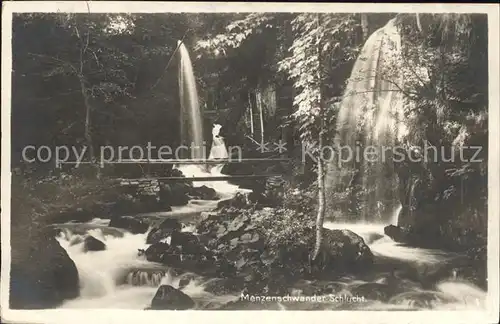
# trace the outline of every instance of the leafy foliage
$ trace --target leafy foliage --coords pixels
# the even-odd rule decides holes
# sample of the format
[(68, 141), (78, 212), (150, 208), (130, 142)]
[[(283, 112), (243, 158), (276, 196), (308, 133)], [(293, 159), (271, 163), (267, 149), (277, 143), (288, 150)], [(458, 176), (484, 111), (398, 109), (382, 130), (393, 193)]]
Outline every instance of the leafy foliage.
[(232, 21), (225, 27), (226, 33), (217, 35), (207, 40), (200, 40), (195, 47), (196, 50), (202, 50), (216, 56), (223, 55), (227, 55), (227, 51), (230, 49), (234, 49), (240, 47), (244, 41), (248, 39), (250, 35), (262, 33), (265, 28), (271, 28), (274, 26), (266, 23), (274, 19), (273, 15), (266, 13), (250, 13), (249, 15), (240, 20)]
[(346, 14), (327, 14), (321, 15), (308, 13), (299, 15), (291, 22), (295, 33), (293, 44), (289, 50), (290, 55), (279, 62), (279, 70), (285, 72), (294, 82), (294, 86), (297, 92), (294, 98), (294, 105), (298, 108), (292, 117), (297, 121), (302, 139), (310, 142), (319, 135), (318, 125), (321, 118), (325, 119), (326, 123), (330, 122), (335, 113), (332, 113), (333, 108), (326, 111), (330, 113), (320, 112), (327, 107), (320, 107), (333, 98), (325, 98), (325, 82), (328, 76), (335, 73), (342, 62), (353, 60), (356, 56), (358, 49), (355, 42), (355, 37), (358, 25), (354, 15)]
[[(400, 88), (406, 99), (405, 115), (408, 132), (404, 142), (420, 147), (438, 147), (431, 159), (426, 159), (418, 176), (426, 185), (426, 198), (422, 196), (415, 199), (424, 205), (424, 199), (432, 199), (433, 206), (448, 211), (436, 220), (436, 224), (453, 220), (453, 228), (474, 228), (481, 231), (485, 229), (487, 186), (486, 174), (487, 170), (488, 130), (487, 124), (488, 96), (487, 76), (488, 72), (487, 47), (487, 17), (482, 15), (446, 14), (442, 15), (424, 14), (415, 19), (415, 15), (399, 15), (398, 22), (402, 38), (403, 51), (395, 64), (386, 72), (388, 77), (395, 79), (399, 75), (404, 82), (400, 83)], [(442, 225), (443, 235), (454, 237), (449, 232), (448, 225)], [(411, 170), (415, 166), (407, 166)]]

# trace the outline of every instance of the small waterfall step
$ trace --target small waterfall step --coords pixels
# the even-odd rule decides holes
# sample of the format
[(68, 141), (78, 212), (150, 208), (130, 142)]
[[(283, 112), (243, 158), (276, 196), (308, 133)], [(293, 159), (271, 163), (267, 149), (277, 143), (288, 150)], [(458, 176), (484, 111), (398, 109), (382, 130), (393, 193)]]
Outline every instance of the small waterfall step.
[(120, 238), (124, 236), (127, 232), (127, 231), (119, 228), (111, 227), (101, 224), (82, 223), (78, 223), (74, 222), (75, 223), (54, 224), (48, 225), (47, 228), (58, 230), (67, 235), (86, 235), (93, 231), (99, 231), (105, 236), (111, 236)]
[(143, 269), (141, 270), (134, 270), (129, 272), (124, 279), (122, 283), (134, 286), (143, 286), (158, 287), (161, 283), (163, 279), (167, 274), (169, 270), (149, 269)]

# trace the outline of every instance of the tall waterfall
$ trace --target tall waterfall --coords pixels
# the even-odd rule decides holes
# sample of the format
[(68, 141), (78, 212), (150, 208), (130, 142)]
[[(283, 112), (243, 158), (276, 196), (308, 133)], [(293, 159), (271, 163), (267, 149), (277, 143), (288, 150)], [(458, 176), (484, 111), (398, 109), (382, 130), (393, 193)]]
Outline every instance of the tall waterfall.
[[(363, 210), (353, 211), (352, 217), (364, 221), (385, 221), (389, 219), (381, 219), (382, 215), (390, 216), (399, 204), (397, 197), (397, 178), (395, 174), (391, 151), (385, 151), (385, 159), (382, 153), (385, 148), (392, 149), (404, 132), (404, 127), (399, 123), (402, 119), (403, 97), (399, 89), (402, 83), (402, 79), (394, 67), (398, 64), (401, 45), (400, 35), (393, 19), (382, 28), (373, 33), (366, 41), (358, 58), (353, 67), (340, 108), (337, 121), (337, 137), (335, 143), (339, 147), (347, 147), (353, 156), (350, 160), (343, 156), (345, 162), (333, 161), (327, 166), (326, 184), (329, 195), (333, 192), (347, 192), (349, 184), (354, 183), (369, 191), (364, 197), (364, 206)], [(366, 150), (376, 150), (378, 154), (377, 158), (370, 157), (370, 162), (365, 158), (365, 154), (370, 154)], [(353, 171), (357, 169), (361, 171), (357, 174)], [(334, 204), (336, 199), (329, 199)], [(329, 204), (329, 208), (337, 207)], [(354, 193), (351, 200), (356, 198)], [(341, 152), (347, 152), (344, 148)]]
[[(179, 70), (179, 90), (181, 106), (181, 140), (182, 144), (190, 147), (191, 157), (193, 159), (206, 160), (205, 142), (203, 138), (203, 129), (202, 114), (196, 86), (192, 63), (187, 48), (182, 42), (178, 41), (180, 57)], [(203, 167), (199, 165), (179, 165), (175, 167), (183, 172), (184, 176), (191, 177), (223, 176), (221, 172), (223, 164), (210, 167)], [(212, 131), (213, 141), (210, 153), (209, 159), (224, 159), (228, 158), (228, 152), (224, 141), (219, 135), (221, 125), (215, 124)], [(237, 186), (224, 181), (195, 181), (193, 185), (200, 186), (204, 185), (215, 189), (222, 197), (230, 197), (239, 191), (245, 191)]]
[(180, 57), (178, 80), (179, 88), (181, 112), (180, 110), (181, 126), (181, 143), (191, 148), (191, 159), (205, 159), (205, 154), (203, 149), (204, 145), (203, 136), (203, 126), (195, 79), (191, 60), (187, 49), (183, 43), (179, 41), (178, 42)]

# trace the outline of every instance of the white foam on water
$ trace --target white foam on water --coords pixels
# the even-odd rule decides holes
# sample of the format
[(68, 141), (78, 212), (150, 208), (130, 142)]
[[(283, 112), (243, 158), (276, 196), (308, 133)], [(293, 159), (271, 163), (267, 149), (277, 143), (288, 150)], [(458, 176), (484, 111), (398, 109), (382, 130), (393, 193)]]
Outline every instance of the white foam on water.
[(81, 297), (74, 300), (70, 300), (64, 303), (60, 308), (83, 309), (87, 309), (91, 308), (96, 309), (108, 308), (125, 309), (143, 309), (149, 306), (152, 299), (156, 292), (157, 288), (153, 287), (125, 286), (117, 287), (110, 293), (90, 298)]
[(420, 263), (437, 263), (450, 260), (458, 256), (457, 254), (434, 249), (427, 249), (402, 245), (394, 241), (384, 234), (384, 228), (386, 224), (352, 223), (342, 223), (326, 222), (324, 225), (325, 228), (334, 229), (348, 229), (362, 237), (367, 242), (373, 241), (370, 238), (375, 235), (380, 237), (380, 239), (375, 239), (372, 243), (368, 244), (372, 252), (376, 255), (407, 261), (412, 261)]
[[(234, 196), (238, 192), (247, 192), (250, 190), (243, 189), (236, 185), (230, 183), (226, 181), (193, 181), (193, 186), (195, 187), (206, 186), (215, 190), (219, 195), (221, 199), (228, 199)], [(184, 165), (176, 167), (188, 178), (191, 177), (211, 177), (226, 176), (221, 172), (223, 165), (216, 165), (209, 168), (209, 172), (199, 165)]]
[(487, 293), (485, 291), (471, 283), (463, 280), (451, 280), (442, 282), (437, 285), (437, 289), (445, 295), (454, 298), (457, 302), (439, 305), (439, 309), (446, 310), (467, 310), (482, 309), (486, 308)]
[(117, 287), (117, 280), (125, 275), (128, 270), (137, 267), (146, 267), (153, 264), (148, 262), (143, 258), (139, 257), (138, 250), (144, 248), (145, 244), (146, 235), (142, 234), (134, 235), (127, 233), (121, 238), (106, 235), (105, 237), (99, 229), (89, 230), (89, 234), (106, 243), (106, 250), (102, 251), (96, 251), (84, 252), (83, 246), (83, 242), (71, 245), (72, 237), (67, 237), (60, 236), (58, 239), (62, 247), (66, 249), (70, 257), (74, 262), (79, 272), (81, 289), (80, 290), (80, 298), (84, 299), (89, 298), (91, 299), (113, 294)]

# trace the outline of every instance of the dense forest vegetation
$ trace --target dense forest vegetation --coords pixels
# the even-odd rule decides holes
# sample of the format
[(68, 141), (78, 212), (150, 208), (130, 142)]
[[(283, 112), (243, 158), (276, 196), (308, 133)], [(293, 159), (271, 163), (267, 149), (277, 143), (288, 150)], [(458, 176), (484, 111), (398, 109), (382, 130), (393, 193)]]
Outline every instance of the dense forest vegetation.
[[(102, 170), (98, 166), (100, 146), (180, 145), (179, 96), (176, 56), (180, 39), (190, 51), (202, 109), (205, 137), (210, 144), (212, 124), (221, 124), (226, 145), (243, 146), (244, 157), (281, 156), (291, 161), (263, 166), (227, 165), (224, 170), (229, 174), (284, 173), (285, 185), (237, 183), (259, 194), (258, 204), (277, 209), (276, 214), (258, 220), (266, 230), (267, 243), (276, 251), (291, 251), (298, 247), (307, 255), (313, 246), (312, 261), (317, 261), (323, 247), (337, 238), (322, 233), (324, 220), (384, 222), (397, 205), (401, 205), (398, 224), (385, 232), (394, 239), (419, 246), (469, 252), (472, 258), (484, 263), (487, 227), (488, 93), (488, 28), (486, 15), (459, 14), (357, 14), (267, 13), (206, 14), (15, 14), (13, 22), (12, 123), (12, 161), (13, 175), (12, 208), (13, 255), (22, 264), (44, 226), (56, 220), (89, 219), (105, 211), (113, 214), (136, 211), (151, 203), (142, 201), (139, 208), (130, 195), (108, 181), (113, 178), (149, 176), (153, 171), (135, 166), (108, 166)], [(338, 126), (339, 111), (347, 96), (346, 85), (367, 38), (393, 18), (401, 37), (401, 56), (377, 77), (392, 82), (403, 99), (402, 114), (405, 133), (391, 144), (407, 148), (407, 156), (423, 154), (419, 149), (426, 145), (444, 148), (433, 160), (413, 162), (410, 158), (390, 165), (392, 170), (374, 182), (363, 181), (373, 168), (362, 161), (339, 171), (320, 159), (302, 159), (302, 143), (317, 143), (319, 148), (345, 138)], [(26, 145), (55, 147), (63, 145), (89, 148), (88, 159), (95, 167), (65, 165), (57, 169), (54, 160), (43, 163), (27, 163), (21, 156)], [(390, 207), (373, 199), (380, 183), (393, 183), (387, 188), (396, 198)], [(365, 124), (375, 108), (364, 107), (354, 135), (362, 141), (369, 135)], [(167, 199), (154, 209), (170, 208), (180, 201), (187, 204), (187, 197), (172, 187)], [(258, 152), (256, 143), (286, 142), (286, 152)], [(254, 217), (258, 207), (236, 203), (229, 213)], [(465, 150), (466, 159), (451, 159), (449, 151), (457, 157), (467, 147), (481, 147), (481, 151)], [(166, 166), (154, 171), (162, 175), (174, 173)], [(333, 185), (331, 180), (344, 171), (341, 182)], [(483, 266), (479, 281), (484, 284), (486, 274)], [(280, 261), (281, 267), (289, 264), (286, 258)], [(113, 210), (109, 212), (108, 204), (117, 203)]]

